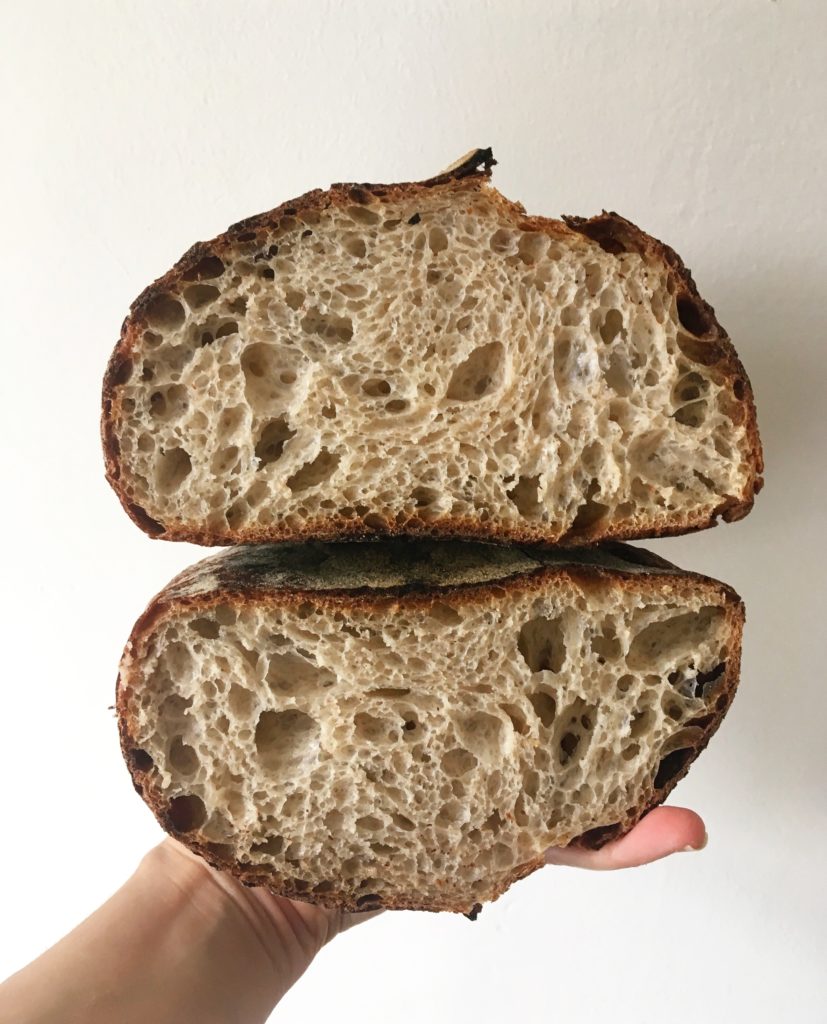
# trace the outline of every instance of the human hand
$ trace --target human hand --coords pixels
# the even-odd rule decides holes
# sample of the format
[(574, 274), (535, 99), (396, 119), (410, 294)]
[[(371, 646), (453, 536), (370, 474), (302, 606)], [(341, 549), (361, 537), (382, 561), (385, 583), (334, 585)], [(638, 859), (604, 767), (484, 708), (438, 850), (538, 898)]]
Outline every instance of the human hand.
[[(63, 1024), (67, 1022), (137, 1024), (151, 1019), (154, 1024), (179, 1024), (183, 1020), (197, 1020), (202, 1024), (263, 1024), (278, 1001), (307, 968), (321, 948), (339, 933), (384, 911), (348, 913), (274, 895), (264, 888), (247, 888), (229, 875), (218, 871), (169, 838), (149, 852), (134, 875), (109, 901), (54, 947), (0, 987), (0, 1021), (13, 1020), (30, 1024)], [(650, 812), (628, 835), (596, 851), (567, 848), (549, 850), (545, 860), (550, 864), (603, 870), (638, 866), (682, 850), (702, 848), (707, 840), (703, 822), (695, 812), (675, 807), (661, 807)]]
[[(229, 898), (243, 906), (250, 920), (259, 919), (276, 971), (279, 975), (281, 994), (287, 991), (309, 965), (319, 950), (334, 937), (354, 925), (368, 920), (384, 912), (380, 910), (354, 913), (331, 909), (275, 895), (264, 889), (246, 888), (227, 875), (222, 875), (199, 862), (217, 879)], [(664, 805), (653, 810), (627, 835), (595, 851), (570, 847), (550, 849), (545, 856), (547, 864), (597, 870), (613, 870), (642, 866), (677, 852), (703, 849), (707, 841), (705, 826), (700, 816), (691, 810)], [(197, 862), (196, 856), (177, 843), (169, 839), (166, 844), (183, 857)]]

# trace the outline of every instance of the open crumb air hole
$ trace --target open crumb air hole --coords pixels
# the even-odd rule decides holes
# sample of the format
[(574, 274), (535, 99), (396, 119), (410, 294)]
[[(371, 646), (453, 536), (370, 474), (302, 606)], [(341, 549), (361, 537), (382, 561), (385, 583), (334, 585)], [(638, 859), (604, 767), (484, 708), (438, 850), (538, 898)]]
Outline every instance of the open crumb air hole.
[(710, 330), (712, 325), (709, 315), (699, 301), (688, 295), (682, 295), (677, 298), (677, 311), (680, 324), (692, 334), (700, 336), (707, 334)]
[(287, 486), (295, 493), (317, 486), (325, 481), (335, 472), (340, 460), (340, 456), (323, 448), (315, 458), (303, 466), (294, 474), (287, 479)]
[(527, 518), (534, 518), (541, 513), (542, 507), (539, 500), (539, 474), (530, 476), (520, 476), (513, 488), (507, 491), (507, 495), (517, 508), (520, 513)]
[(197, 795), (184, 795), (173, 798), (169, 804), (168, 813), (169, 821), (173, 830), (182, 833), (190, 832), (200, 827), (205, 823), (207, 815), (204, 803)]
[(558, 674), (566, 658), (565, 638), (560, 620), (538, 617), (524, 624), (518, 636), (518, 649), (532, 673), (548, 670)]
[(281, 416), (268, 422), (263, 428), (255, 448), (255, 455), (258, 460), (260, 469), (276, 461), (281, 457), (285, 444), (297, 433), (289, 427), (285, 416)]
[(478, 400), (495, 388), (501, 374), (501, 366), (504, 355), (504, 346), (499, 342), (492, 342), (478, 347), (461, 363), (454, 370), (447, 389), (447, 399), (464, 402)]
[(279, 712), (267, 710), (261, 713), (255, 731), (255, 746), (262, 764), (271, 772), (294, 771), (314, 760), (318, 752), (320, 728), (316, 720), (295, 708)]
[(692, 756), (694, 750), (687, 748), (673, 751), (665, 756), (660, 762), (654, 778), (654, 787), (658, 789), (668, 784), (679, 774), (688, 763)]

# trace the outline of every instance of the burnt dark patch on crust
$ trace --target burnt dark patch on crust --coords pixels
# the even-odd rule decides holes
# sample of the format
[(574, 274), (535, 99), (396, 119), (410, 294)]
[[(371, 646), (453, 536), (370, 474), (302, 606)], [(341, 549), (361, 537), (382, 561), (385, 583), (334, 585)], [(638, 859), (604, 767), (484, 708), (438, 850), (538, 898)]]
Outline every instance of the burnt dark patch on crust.
[(165, 526), (148, 515), (142, 507), (130, 501), (126, 500), (122, 504), (132, 520), (146, 533), (150, 536), (154, 538), (162, 536), (165, 532)]
[(482, 911), (483, 907), (481, 903), (475, 903), (469, 912), (465, 913), (464, 915), (468, 920), (473, 921), (477, 920)]
[(148, 772), (154, 765), (153, 760), (149, 753), (140, 748), (135, 748), (127, 752), (127, 758), (130, 769), (134, 772)]
[(133, 361), (128, 355), (118, 353), (117, 358), (113, 359), (108, 370), (108, 380), (110, 387), (114, 388), (125, 384), (129, 379), (133, 370)]
[(655, 789), (661, 789), (682, 772), (694, 755), (692, 748), (683, 748), (670, 752), (660, 762), (655, 775), (654, 783)]
[(168, 831), (184, 834), (195, 831), (205, 823), (207, 815), (203, 801), (199, 797), (192, 795), (183, 795), (173, 798), (169, 803), (166, 810), (166, 826)]
[(358, 897), (355, 902), (357, 911), (364, 911), (380, 909), (383, 905), (382, 897), (378, 894), (370, 893)]
[(685, 292), (678, 296), (676, 301), (678, 318), (681, 325), (692, 334), (703, 337), (714, 332), (716, 326), (713, 310), (704, 302), (700, 301), (698, 296)]
[(595, 850), (602, 848), (606, 844), (619, 837), (625, 830), (622, 822), (618, 822), (610, 825), (596, 827), (589, 830), (573, 841), (570, 845)]

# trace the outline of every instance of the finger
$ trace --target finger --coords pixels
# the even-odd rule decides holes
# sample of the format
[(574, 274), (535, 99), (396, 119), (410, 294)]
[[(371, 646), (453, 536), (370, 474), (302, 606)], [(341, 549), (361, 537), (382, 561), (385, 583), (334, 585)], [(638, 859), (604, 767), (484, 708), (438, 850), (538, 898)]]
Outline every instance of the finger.
[(707, 836), (703, 820), (692, 810), (669, 806), (657, 808), (645, 816), (630, 833), (598, 850), (587, 850), (574, 847), (552, 848), (546, 854), (546, 863), (599, 870), (609, 870), (639, 866), (660, 859), (673, 853), (688, 850), (701, 850), (706, 844)]
[(341, 916), (341, 923), (339, 929), (340, 933), (350, 928), (373, 918), (384, 912), (381, 908), (376, 910), (356, 912), (343, 912)]

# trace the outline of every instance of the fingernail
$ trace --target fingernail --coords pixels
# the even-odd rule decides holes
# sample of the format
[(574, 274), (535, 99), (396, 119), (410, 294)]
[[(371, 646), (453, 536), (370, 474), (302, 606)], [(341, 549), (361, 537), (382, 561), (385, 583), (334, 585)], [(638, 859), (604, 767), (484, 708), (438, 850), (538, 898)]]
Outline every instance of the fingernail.
[(698, 846), (688, 845), (683, 848), (681, 852), (694, 852), (702, 850), (708, 845), (708, 834), (705, 830), (702, 840)]

